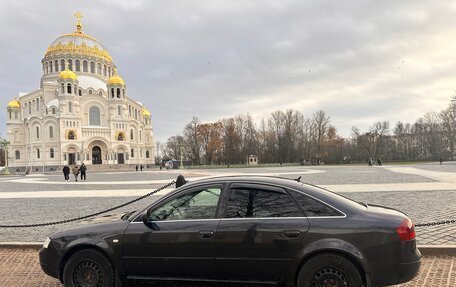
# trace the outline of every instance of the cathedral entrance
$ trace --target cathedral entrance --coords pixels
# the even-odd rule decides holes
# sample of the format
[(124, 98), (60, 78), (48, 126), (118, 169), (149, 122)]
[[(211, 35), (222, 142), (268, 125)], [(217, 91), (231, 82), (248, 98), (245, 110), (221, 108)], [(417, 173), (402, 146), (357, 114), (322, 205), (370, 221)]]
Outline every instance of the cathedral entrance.
[(101, 149), (99, 146), (94, 146), (92, 149), (92, 164), (102, 164), (102, 160)]
[(117, 153), (117, 156), (118, 164), (123, 164), (125, 163), (124, 158), (124, 153)]
[(68, 156), (68, 164), (71, 165), (75, 164), (76, 160), (76, 154), (74, 153), (69, 153)]

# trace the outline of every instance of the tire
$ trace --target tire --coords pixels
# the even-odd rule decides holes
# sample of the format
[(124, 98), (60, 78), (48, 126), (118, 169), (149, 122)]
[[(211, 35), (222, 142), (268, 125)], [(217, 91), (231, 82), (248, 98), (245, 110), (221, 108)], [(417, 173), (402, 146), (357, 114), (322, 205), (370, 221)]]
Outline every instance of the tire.
[(342, 256), (330, 253), (324, 253), (313, 257), (304, 263), (299, 273), (297, 283), (297, 287), (324, 287), (328, 286), (335, 287), (360, 287), (364, 285), (360, 274), (357, 268), (348, 260)]
[(71, 256), (64, 267), (63, 276), (63, 282), (65, 287), (114, 287), (114, 272), (112, 264), (107, 257), (98, 251), (90, 249), (85, 249), (77, 252)]

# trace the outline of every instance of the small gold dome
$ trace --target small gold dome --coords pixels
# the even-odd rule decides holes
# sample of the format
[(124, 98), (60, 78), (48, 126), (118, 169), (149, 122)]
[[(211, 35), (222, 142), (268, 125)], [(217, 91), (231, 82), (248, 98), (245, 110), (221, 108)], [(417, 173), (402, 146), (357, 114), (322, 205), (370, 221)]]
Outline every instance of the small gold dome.
[(151, 114), (150, 113), (146, 108), (143, 108), (142, 113), (142, 115), (146, 117), (150, 117)]
[(13, 100), (8, 103), (7, 107), (12, 108), (20, 108), (20, 102), (16, 100)]
[(72, 71), (67, 68), (67, 69), (63, 70), (65, 71), (60, 72), (59, 77), (62, 79), (70, 79), (75, 80), (77, 79), (77, 75)]
[(117, 84), (121, 85), (125, 85), (125, 83), (123, 79), (117, 74), (117, 69), (114, 69), (114, 74), (113, 76), (109, 78), (108, 83), (108, 84), (113, 85)]

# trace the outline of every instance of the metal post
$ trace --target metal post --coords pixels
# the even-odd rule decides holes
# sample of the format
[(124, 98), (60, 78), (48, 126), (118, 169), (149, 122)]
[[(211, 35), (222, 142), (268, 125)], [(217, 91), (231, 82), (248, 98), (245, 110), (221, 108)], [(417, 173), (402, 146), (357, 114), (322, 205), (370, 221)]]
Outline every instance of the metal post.
[(182, 145), (179, 145), (180, 153), (180, 169), (183, 169), (184, 168), (183, 165), (182, 150)]

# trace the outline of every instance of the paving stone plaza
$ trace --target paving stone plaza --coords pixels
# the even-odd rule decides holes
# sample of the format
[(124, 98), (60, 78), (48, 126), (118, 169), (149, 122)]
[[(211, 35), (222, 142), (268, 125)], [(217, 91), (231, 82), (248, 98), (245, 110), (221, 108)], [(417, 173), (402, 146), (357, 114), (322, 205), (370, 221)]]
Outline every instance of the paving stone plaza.
[[(65, 182), (62, 173), (36, 174), (0, 177), (0, 225), (44, 223), (78, 217), (97, 212), (121, 204), (145, 194), (171, 181), (182, 173), (190, 182), (205, 177), (238, 174), (252, 174), (278, 176), (293, 178), (301, 177), (301, 181), (321, 186), (358, 201), (373, 204), (389, 206), (403, 211), (417, 224), (438, 221), (456, 219), (456, 163), (427, 163), (425, 164), (372, 166), (311, 166), (226, 169), (161, 170), (156, 169), (140, 171), (133, 170), (88, 172), (87, 181), (76, 181)], [(36, 250), (0, 248), (0, 282), (0, 286), (62, 286), (58, 282), (42, 273), (39, 266)], [(134, 204), (89, 220), (60, 225), (35, 228), (0, 228), (0, 242), (42, 242), (48, 234), (60, 229), (93, 222), (115, 219), (125, 212), (143, 208), (171, 189), (168, 189)], [(454, 256), (425, 256), (420, 273), (413, 281), (401, 286), (456, 286), (455, 279)], [(456, 245), (456, 223), (436, 226), (417, 228), (417, 240), (419, 245)]]

